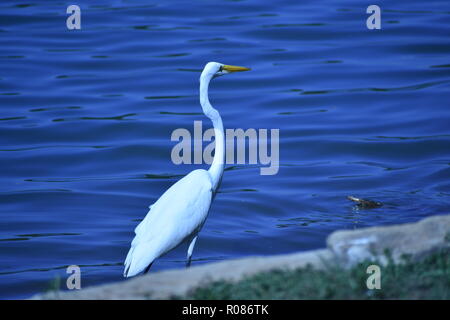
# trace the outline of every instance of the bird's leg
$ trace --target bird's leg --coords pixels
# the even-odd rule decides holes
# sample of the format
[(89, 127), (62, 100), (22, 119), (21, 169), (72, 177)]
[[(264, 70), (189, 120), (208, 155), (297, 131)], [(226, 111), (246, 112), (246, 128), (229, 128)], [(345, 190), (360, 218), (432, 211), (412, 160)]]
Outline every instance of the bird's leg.
[(198, 236), (196, 235), (191, 241), (188, 248), (187, 257), (186, 268), (189, 268), (191, 264), (191, 260), (194, 247)]

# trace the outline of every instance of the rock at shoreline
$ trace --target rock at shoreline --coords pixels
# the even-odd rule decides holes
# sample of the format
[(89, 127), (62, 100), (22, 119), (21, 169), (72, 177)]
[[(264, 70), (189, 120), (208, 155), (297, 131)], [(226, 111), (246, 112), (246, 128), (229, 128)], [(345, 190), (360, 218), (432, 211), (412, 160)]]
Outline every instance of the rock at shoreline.
[(444, 216), (435, 216), (427, 218), (419, 222), (406, 224), (383, 227), (374, 227), (348, 231), (337, 231), (333, 233), (328, 237), (327, 242), (328, 247), (336, 256), (339, 261), (346, 266), (350, 266), (366, 259), (377, 260), (384, 263), (388, 263), (386, 253), (391, 256), (394, 262), (399, 263), (405, 256), (415, 259), (420, 259), (429, 254), (443, 248), (450, 249), (450, 215)]
[(196, 266), (187, 269), (171, 270), (152, 273), (117, 283), (102, 285), (74, 291), (56, 291), (34, 296), (32, 299), (166, 299), (176, 296), (184, 296), (190, 292), (209, 283), (222, 280), (229, 281), (238, 281), (244, 278), (258, 273), (276, 270), (291, 270), (309, 266), (320, 269), (330, 264), (336, 264), (341, 266), (348, 267), (365, 260), (377, 260), (381, 263), (387, 263), (386, 250), (388, 250), (394, 262), (401, 262), (402, 256), (407, 255), (412, 259), (421, 259), (429, 254), (442, 249), (446, 250), (450, 249), (450, 215), (429, 217), (419, 222), (392, 226), (367, 228), (347, 231), (336, 231), (327, 238), (327, 249), (316, 250), (290, 254), (261, 257), (251, 257)]

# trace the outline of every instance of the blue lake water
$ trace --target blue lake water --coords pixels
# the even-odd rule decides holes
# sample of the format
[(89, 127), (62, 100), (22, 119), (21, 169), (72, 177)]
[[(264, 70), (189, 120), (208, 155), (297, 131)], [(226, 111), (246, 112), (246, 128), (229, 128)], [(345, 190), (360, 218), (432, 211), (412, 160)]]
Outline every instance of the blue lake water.
[[(202, 113), (198, 100), (198, 79), (205, 62), (214, 61), (251, 67), (252, 71), (214, 79), (210, 88), (210, 101), (220, 111), (226, 128), (280, 128), (280, 170), (275, 176), (260, 175), (259, 165), (227, 165), (221, 186), (194, 251), (193, 265), (247, 256), (281, 254), (324, 247), (326, 237), (335, 230), (413, 222), (431, 215), (449, 213), (450, 200), (450, 30), (449, 1), (382, 1), (382, 30), (368, 30), (366, 25), (368, 1), (125, 1), (2, 1), (0, 5), (0, 299), (25, 298), (44, 291), (57, 276), (64, 288), (68, 264), (81, 266), (83, 287), (122, 280), (123, 262), (133, 236), (133, 230), (152, 204), (168, 187), (190, 171), (207, 165), (173, 165), (170, 156), (175, 143), (169, 137), (177, 127), (192, 130), (194, 120), (202, 120), (205, 129), (212, 125)], [(152, 271), (184, 267), (185, 245), (156, 261)], [(82, 10), (81, 30), (66, 30), (66, 7), (77, 3)], [(358, 211), (347, 199), (348, 194), (384, 202), (383, 208)]]

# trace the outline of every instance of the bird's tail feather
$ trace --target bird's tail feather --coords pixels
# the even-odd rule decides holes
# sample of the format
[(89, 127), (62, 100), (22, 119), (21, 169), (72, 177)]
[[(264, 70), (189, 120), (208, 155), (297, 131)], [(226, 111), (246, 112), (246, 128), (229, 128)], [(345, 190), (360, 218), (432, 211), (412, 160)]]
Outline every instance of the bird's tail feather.
[(128, 277), (128, 273), (131, 265), (132, 260), (132, 256), (134, 249), (134, 247), (131, 247), (129, 251), (125, 260), (124, 265), (125, 266), (123, 275), (124, 277)]
[(131, 277), (136, 275), (142, 272), (159, 256), (159, 252), (152, 250), (152, 246), (151, 243), (143, 243), (131, 247), (128, 253), (124, 263), (125, 266), (123, 275), (126, 277)]

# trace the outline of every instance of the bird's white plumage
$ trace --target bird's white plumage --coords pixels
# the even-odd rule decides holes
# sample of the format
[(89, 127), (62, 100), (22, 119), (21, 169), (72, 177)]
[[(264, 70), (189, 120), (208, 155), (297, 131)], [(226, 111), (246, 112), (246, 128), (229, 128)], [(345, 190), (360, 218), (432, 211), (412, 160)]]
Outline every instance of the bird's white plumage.
[(208, 87), (212, 78), (232, 72), (251, 70), (243, 67), (225, 65), (215, 62), (208, 62), (205, 67), (200, 77), (200, 103), (204, 113), (213, 123), (215, 134), (215, 157), (209, 170), (195, 170), (170, 187), (152, 206), (144, 219), (135, 229), (135, 235), (125, 261), (124, 277), (130, 277), (143, 272), (157, 258), (179, 245), (187, 239), (192, 239), (188, 251), (188, 266), (190, 263), (191, 257), (198, 233), (206, 220), (213, 197), (220, 183), (224, 169), (225, 148), (223, 124), (219, 112), (213, 108), (208, 99)]
[(208, 214), (212, 199), (212, 186), (210, 174), (205, 170), (195, 170), (174, 184), (151, 206), (149, 211), (143, 221), (136, 227), (135, 231), (136, 235), (133, 241), (125, 262), (125, 267), (124, 276), (130, 277), (142, 272), (153, 260), (169, 251), (196, 233), (203, 224)]

